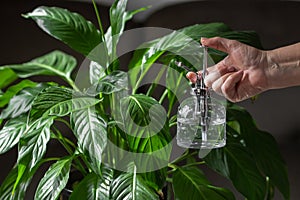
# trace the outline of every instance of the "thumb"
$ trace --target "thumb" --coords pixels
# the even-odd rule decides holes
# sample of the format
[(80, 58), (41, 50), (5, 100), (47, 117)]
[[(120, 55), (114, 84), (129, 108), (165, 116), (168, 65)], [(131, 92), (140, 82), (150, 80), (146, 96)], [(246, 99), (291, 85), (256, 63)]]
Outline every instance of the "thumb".
[(236, 46), (240, 44), (238, 41), (219, 37), (207, 38), (202, 37), (201, 40), (201, 44), (208, 47), (216, 49), (222, 51), (226, 53), (230, 53)]

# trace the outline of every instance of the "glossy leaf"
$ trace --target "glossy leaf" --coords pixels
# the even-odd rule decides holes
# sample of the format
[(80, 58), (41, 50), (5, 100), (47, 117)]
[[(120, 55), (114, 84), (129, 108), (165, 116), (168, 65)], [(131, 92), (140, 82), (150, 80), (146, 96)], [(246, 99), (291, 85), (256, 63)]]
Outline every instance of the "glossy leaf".
[(259, 168), (264, 175), (269, 177), (272, 183), (276, 186), (286, 199), (289, 199), (290, 193), (289, 183), (286, 164), (283, 159), (275, 140), (273, 136), (266, 132), (258, 130), (250, 114), (244, 109), (235, 105), (229, 107), (227, 112), (230, 120), (234, 120), (238, 123), (240, 128), (239, 132), (241, 136), (244, 140), (245, 144), (249, 150), (255, 157), (256, 162)]
[(231, 200), (235, 199), (234, 195), (228, 190), (223, 188), (219, 188), (211, 185), (202, 172), (196, 167), (187, 167), (189, 168), (181, 167), (183, 168), (178, 168), (175, 172), (173, 176), (173, 186), (175, 194), (175, 198), (179, 200), (210, 200), (214, 199), (223, 200)]
[(102, 166), (102, 171), (101, 176), (98, 175), (94, 173), (88, 174), (75, 188), (70, 197), (70, 200), (76, 200), (83, 199), (88, 200), (109, 199), (110, 199), (110, 189), (113, 178), (114, 172), (112, 169), (105, 167)]
[(184, 99), (180, 99), (181, 96), (182, 98), (185, 94), (190, 92), (191, 88), (190, 84), (189, 86), (189, 81), (185, 78), (186, 71), (182, 71), (175, 63), (174, 60), (169, 63), (169, 67), (167, 71), (166, 78), (166, 84), (168, 91), (168, 95), (169, 105), (168, 109), (171, 110), (173, 109), (174, 105), (177, 100), (181, 101)]
[(141, 8), (137, 10), (131, 11), (126, 11), (126, 8), (128, 0), (115, 0), (113, 4), (110, 9), (110, 25), (111, 25), (108, 29), (105, 35), (105, 40), (107, 44), (108, 53), (112, 58), (113, 61), (116, 57), (116, 49), (118, 41), (124, 30), (126, 22), (130, 20), (136, 14), (147, 9), (148, 8)]
[(83, 154), (87, 156), (90, 162), (92, 168), (95, 173), (101, 174), (100, 169), (102, 154), (107, 142), (106, 122), (98, 115), (94, 109), (90, 108), (86, 108), (78, 111), (73, 112), (71, 116), (72, 120), (74, 133), (78, 141), (78, 145), (81, 150)]
[(89, 66), (89, 70), (90, 82), (92, 85), (95, 84), (102, 78), (106, 75), (106, 71), (105, 73), (106, 68), (102, 66), (98, 63), (93, 61), (91, 61)]
[[(138, 153), (140, 154), (135, 158), (139, 168), (151, 169), (152, 172), (147, 173), (143, 176), (147, 182), (151, 183), (153, 188), (160, 189), (165, 181), (166, 173), (164, 166), (166, 166), (169, 160), (171, 149), (170, 143), (171, 139), (168, 122), (164, 108), (161, 107), (155, 99), (144, 95), (131, 95), (133, 96), (126, 97), (121, 100), (121, 113), (123, 126), (123, 130), (126, 134), (127, 139), (130, 151)], [(155, 169), (159, 169), (161, 170), (153, 171)]]
[(38, 200), (51, 200), (49, 199), (54, 200), (58, 198), (61, 192), (66, 185), (69, 178), (69, 174), (72, 160), (72, 157), (68, 157), (58, 161), (52, 165), (50, 167), (47, 171), (44, 176), (39, 183), (35, 195), (35, 199)]
[(107, 94), (109, 94), (123, 90), (128, 88), (128, 82), (127, 73), (126, 73), (122, 71), (115, 71), (110, 74), (102, 78), (96, 83), (89, 88), (88, 87), (87, 93), (91, 95), (96, 95), (100, 93)]
[(28, 127), (21, 138), (19, 143), (18, 160), (17, 159), (18, 165), (18, 176), (16, 180), (15, 187), (16, 188), (19, 186), (20, 182), (26, 174), (31, 172), (38, 162), (41, 160), (45, 153), (47, 148), (47, 144), (50, 138), (50, 128), (53, 123), (53, 117), (48, 117), (46, 118), (41, 118), (37, 120), (30, 125)]
[(99, 30), (89, 21), (88, 21), (78, 13), (71, 12), (65, 9), (54, 7), (50, 7), (42, 6), (37, 8), (30, 13), (23, 15), (27, 18), (30, 18), (36, 21), (37, 25), (43, 30), (50, 35), (63, 42), (69, 46), (73, 49), (81, 53), (86, 56), (90, 55), (89, 56), (92, 60), (96, 58), (96, 55), (91, 55), (92, 51), (101, 41), (101, 35)]
[(228, 138), (227, 143), (225, 147), (220, 149), (216, 149), (212, 151), (205, 157), (205, 161), (209, 167), (220, 173), (224, 176), (231, 180), (236, 189), (245, 196), (248, 200), (264, 199), (266, 190), (266, 180), (261, 174), (258, 168), (257, 168), (255, 160), (251, 153), (247, 151), (245, 147), (233, 138)]
[(12, 70), (21, 78), (25, 78), (36, 75), (54, 75), (59, 76), (66, 80), (72, 79), (71, 78), (71, 74), (77, 64), (75, 58), (60, 51), (57, 50), (42, 56), (34, 59), (28, 62), (21, 64), (7, 65), (2, 67), (13, 69)]
[(39, 162), (33, 169), (31, 172), (26, 172), (19, 184), (18, 187), (15, 187), (15, 183), (18, 177), (18, 167), (14, 167), (9, 173), (5, 179), (2, 183), (0, 189), (0, 199), (3, 200), (20, 200), (25, 198), (25, 194), (31, 181), (33, 176), (42, 163), (43, 162)]
[(24, 116), (19, 116), (21, 117), (14, 118), (8, 121), (0, 131), (0, 154), (2, 154), (6, 152), (16, 145), (19, 141), (20, 137), (22, 136), (25, 131), (27, 126), (26, 121), (27, 123), (27, 118)]
[(28, 112), (32, 107), (33, 102), (37, 95), (43, 90), (48, 87), (50, 87), (46, 84), (39, 84), (35, 87), (31, 87), (25, 88), (16, 95), (11, 99), (8, 105), (1, 113), (0, 118), (6, 119), (7, 118), (14, 118), (20, 116), (20, 115)]
[(0, 83), (0, 89), (2, 89), (8, 86), (9, 85), (19, 77), (10, 69), (5, 68), (1, 67), (0, 68), (0, 78), (1, 76)]
[(19, 92), (25, 88), (30, 87), (34, 87), (38, 84), (28, 80), (24, 80), (19, 83), (15, 85), (9, 87), (4, 94), (0, 95), (0, 108), (1, 108), (8, 104), (12, 97), (16, 95)]
[(61, 117), (69, 114), (73, 112), (93, 106), (101, 100), (98, 99), (74, 93), (72, 89), (54, 86), (46, 89), (38, 95), (33, 104), (33, 109), (35, 109), (35, 114), (34, 112), (35, 117), (42, 116), (57, 116)]
[(154, 200), (154, 199), (158, 200), (159, 198), (157, 194), (147, 186), (142, 177), (136, 173), (136, 167), (134, 166), (132, 170), (126, 173), (122, 173), (114, 179), (112, 183), (111, 184), (111, 199), (120, 200), (136, 200), (141, 199)]

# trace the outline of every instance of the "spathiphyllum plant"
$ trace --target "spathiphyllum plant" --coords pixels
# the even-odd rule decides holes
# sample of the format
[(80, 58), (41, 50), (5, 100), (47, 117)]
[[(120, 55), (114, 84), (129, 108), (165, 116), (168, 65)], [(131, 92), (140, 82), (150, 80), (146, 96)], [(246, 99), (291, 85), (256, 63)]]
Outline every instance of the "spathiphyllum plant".
[[(179, 154), (174, 152), (176, 137), (176, 116), (178, 104), (190, 90), (189, 82), (185, 77), (186, 71), (176, 65), (180, 62), (194, 70), (201, 68), (201, 51), (199, 38), (218, 36), (237, 40), (262, 49), (257, 35), (251, 31), (233, 31), (223, 23), (198, 24), (170, 32), (164, 36), (147, 42), (136, 48), (127, 69), (121, 66), (117, 49), (124, 31), (125, 23), (137, 13), (148, 8), (131, 11), (126, 10), (127, 0), (116, 0), (110, 8), (110, 25), (107, 31), (103, 30), (97, 7), (93, 1), (99, 24), (94, 25), (79, 14), (61, 8), (42, 6), (23, 16), (35, 21), (40, 28), (51, 36), (61, 41), (86, 57), (84, 64), (78, 64), (73, 56), (57, 50), (24, 63), (0, 66), (0, 106), (1, 110), (0, 153), (5, 153), (17, 145), (18, 149), (17, 162), (0, 187), (0, 200), (23, 199), (34, 175), (41, 166), (46, 164), (50, 166), (39, 182), (33, 198), (42, 200), (65, 198), (83, 200), (109, 199), (128, 200), (172, 199), (191, 200), (235, 200), (233, 192), (208, 179), (201, 169), (205, 165), (220, 175), (230, 180), (238, 192), (248, 200), (273, 199), (276, 188), (284, 199), (289, 199), (289, 183), (285, 164), (274, 139), (270, 134), (258, 129), (253, 119), (245, 109), (231, 103), (227, 103), (227, 121), (226, 125), (227, 143), (225, 147), (212, 150), (202, 158), (197, 157), (199, 150), (185, 149)], [(60, 157), (46, 157), (45, 154), (50, 140), (57, 140), (68, 153), (63, 152)], [(64, 85), (54, 82), (33, 82), (31, 76), (56, 76), (65, 81)], [(209, 48), (209, 54), (215, 63), (224, 58), (226, 54)], [(71, 182), (69, 178), (75, 172), (80, 174), (78, 180)], [(62, 197), (66, 190), (70, 193), (68, 197)], [(74, 73), (75, 68), (78, 72), (77, 79)], [(83, 66), (88, 70), (80, 70)]]

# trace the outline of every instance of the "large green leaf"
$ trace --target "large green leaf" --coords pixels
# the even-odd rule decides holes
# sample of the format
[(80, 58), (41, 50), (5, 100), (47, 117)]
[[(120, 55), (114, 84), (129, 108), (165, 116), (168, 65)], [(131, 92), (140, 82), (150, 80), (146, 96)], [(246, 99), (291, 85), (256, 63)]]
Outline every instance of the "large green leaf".
[(250, 114), (244, 109), (236, 105), (232, 105), (227, 109), (228, 116), (228, 120), (238, 122), (240, 130), (237, 130), (241, 136), (244, 140), (245, 144), (251, 153), (255, 156), (255, 160), (260, 170), (264, 175), (269, 177), (272, 183), (276, 186), (286, 199), (289, 199), (290, 194), (289, 183), (287, 172), (287, 168), (285, 163), (280, 153), (279, 149), (275, 140), (273, 136), (266, 132), (259, 130), (256, 126)]
[(6, 152), (16, 145), (19, 141), (20, 138), (26, 129), (27, 124), (26, 126), (27, 118), (24, 116), (19, 116), (21, 117), (14, 118), (8, 121), (0, 131), (0, 154), (2, 154)]
[(122, 128), (126, 135), (130, 151), (138, 153), (140, 155), (135, 157), (135, 161), (139, 170), (152, 171), (143, 175), (146, 180), (151, 186), (157, 190), (161, 188), (165, 180), (166, 176), (165, 165), (166, 167), (170, 157), (171, 149), (171, 137), (168, 122), (164, 108), (153, 98), (143, 95), (131, 95), (133, 96), (126, 97), (121, 100), (121, 113), (123, 126)]
[(87, 175), (75, 188), (70, 197), (70, 200), (82, 200), (80, 199), (89, 200), (99, 200), (103, 199), (103, 200), (107, 199), (111, 199), (110, 196), (110, 190), (112, 179), (113, 181), (114, 170), (111, 169), (107, 167), (102, 167), (102, 173), (100, 177), (98, 174), (92, 173)]
[(97, 111), (89, 107), (88, 108), (73, 112), (71, 116), (73, 127), (74, 133), (78, 141), (78, 145), (81, 150), (86, 155), (90, 162), (92, 168), (95, 173), (101, 174), (100, 168), (102, 153), (105, 147), (107, 142), (107, 138), (106, 123), (96, 112)]
[(68, 88), (64, 88), (55, 86), (53, 86), (46, 89), (38, 95), (34, 102), (32, 107), (35, 110), (34, 115), (35, 117), (44, 116), (57, 116), (61, 117), (69, 114), (73, 112), (93, 106), (99, 102), (100, 100), (92, 97), (84, 96), (80, 94), (74, 93), (74, 91)]
[(224, 176), (231, 180), (237, 190), (245, 196), (248, 200), (264, 199), (266, 190), (266, 180), (261, 174), (259, 170), (256, 165), (255, 159), (252, 155), (237, 139), (228, 137), (227, 144), (224, 148), (212, 150), (205, 158), (205, 161), (209, 167), (220, 173)]
[(10, 69), (2, 68), (0, 66), (0, 78), (1, 76), (0, 83), (0, 89), (4, 88), (9, 85), (18, 78), (16, 74)]
[(57, 39), (62, 41), (73, 49), (81, 53), (86, 56), (88, 56), (92, 59), (96, 59), (97, 55), (90, 55), (91, 51), (101, 42), (101, 35), (99, 30), (89, 21), (88, 21), (78, 13), (74, 13), (62, 8), (41, 6), (37, 8), (30, 13), (23, 15), (27, 18), (31, 18), (36, 21), (37, 25), (44, 31)]
[(158, 200), (159, 198), (157, 194), (152, 190), (147, 185), (141, 176), (136, 173), (136, 167), (132, 165), (132, 170), (127, 170), (130, 172), (122, 173), (116, 177), (111, 184), (111, 199), (118, 200), (136, 200), (145, 199), (150, 200), (154, 199)]
[(48, 87), (50, 86), (46, 84), (39, 84), (35, 87), (31, 87), (25, 88), (22, 90), (16, 95), (11, 99), (8, 105), (1, 113), (0, 118), (4, 119), (9, 118), (15, 118), (21, 115), (22, 114), (27, 113), (32, 107), (33, 102), (37, 95), (43, 90)]
[(101, 78), (94, 84), (89, 88), (88, 87), (87, 93), (92, 95), (96, 95), (100, 93), (107, 94), (109, 94), (123, 90), (128, 88), (128, 82), (127, 73), (126, 73), (122, 71), (115, 71), (110, 74)]
[(30, 124), (24, 132), (19, 142), (18, 161), (17, 159), (18, 165), (18, 176), (16, 180), (15, 187), (16, 188), (19, 186), (20, 182), (26, 174), (31, 172), (38, 162), (41, 160), (45, 153), (47, 148), (47, 144), (50, 138), (50, 128), (53, 123), (53, 117), (48, 117), (46, 118), (41, 118)]
[(37, 84), (29, 80), (24, 80), (19, 83), (15, 85), (9, 87), (4, 94), (0, 95), (0, 108), (1, 108), (8, 104), (12, 97), (14, 96), (23, 89), (29, 87), (35, 87)]
[(43, 200), (50, 199), (54, 200), (58, 198), (59, 195), (63, 189), (66, 185), (69, 178), (69, 174), (72, 160), (72, 157), (68, 157), (63, 159), (62, 159), (53, 164), (47, 171), (44, 176), (41, 180), (37, 188), (35, 195), (35, 199), (38, 200)]
[(22, 64), (18, 64), (2, 66), (2, 68), (9, 68), (13, 70), (19, 77), (24, 78), (25, 78), (36, 75), (56, 75), (61, 77), (67, 81), (71, 79), (71, 74), (75, 67), (76, 67), (77, 63), (75, 58), (60, 51), (57, 50), (42, 56), (34, 59), (28, 62)]
[(190, 167), (186, 168), (184, 167), (182, 168), (178, 168), (175, 172), (173, 176), (173, 186), (176, 199), (181, 200), (210, 200), (214, 199), (223, 200), (231, 200), (235, 199), (234, 195), (228, 190), (223, 188), (219, 188), (211, 185), (202, 172), (196, 167)]

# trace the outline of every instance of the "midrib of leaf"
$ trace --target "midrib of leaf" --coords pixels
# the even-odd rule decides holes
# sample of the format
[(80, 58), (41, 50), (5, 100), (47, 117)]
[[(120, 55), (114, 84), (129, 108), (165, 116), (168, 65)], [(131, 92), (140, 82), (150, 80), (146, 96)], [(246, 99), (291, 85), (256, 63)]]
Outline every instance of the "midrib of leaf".
[(67, 79), (65, 80), (70, 80), (70, 78), (69, 73), (64, 73), (56, 69), (55, 68), (48, 65), (42, 64), (43, 63), (30, 62), (30, 64), (36, 65), (42, 68), (46, 69), (55, 73), (58, 75), (63, 77)]
[(203, 198), (208, 200), (202, 192), (198, 186), (198, 185), (194, 180), (190, 178), (188, 174), (187, 174), (182, 170), (179, 168), (178, 169), (184, 176), (190, 180), (195, 187), (200, 193)]
[[(229, 150), (225, 147), (224, 150), (225, 148), (225, 150), (230, 156), (237, 164), (240, 169), (243, 169), (243, 166), (240, 165), (240, 163)], [(244, 174), (244, 176), (246, 176), (244, 170), (242, 170), (239, 172)], [(246, 180), (248, 183), (248, 185), (251, 185), (251, 183), (247, 178)], [(245, 181), (244, 178), (243, 180)]]
[(133, 200), (137, 199), (135, 198), (136, 190), (136, 186), (137, 182), (136, 184), (137, 180), (136, 171), (136, 166), (134, 165), (133, 180), (133, 186), (132, 190), (133, 194)]
[(136, 103), (139, 107), (143, 114), (145, 114), (145, 112), (143, 108), (142, 107), (142, 106), (137, 99), (133, 96), (129, 96), (129, 98), (133, 99), (132, 100), (136, 102)]
[[(57, 107), (58, 107), (63, 104), (67, 104), (68, 102), (72, 102), (73, 99), (69, 99), (62, 101), (54, 105), (48, 109), (46, 110), (48, 111), (43, 114), (43, 117), (46, 117), (47, 116), (49, 111), (54, 108)], [(81, 107), (77, 109), (71, 110), (73, 111), (69, 111), (66, 113), (73, 112), (84, 109), (91, 107), (90, 105), (86, 105), (85, 107)], [(88, 97), (78, 97), (80, 98), (75, 98), (78, 99), (84, 99)], [(101, 100), (98, 100), (99, 101), (94, 103), (96, 104), (97, 103)]]

